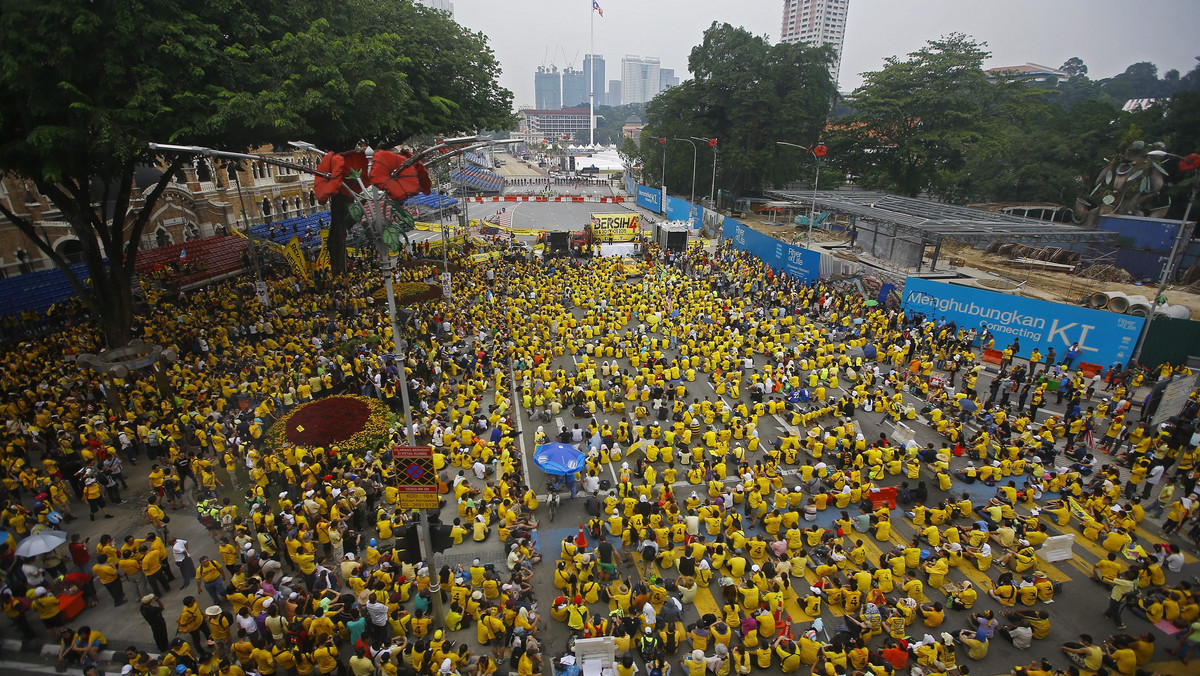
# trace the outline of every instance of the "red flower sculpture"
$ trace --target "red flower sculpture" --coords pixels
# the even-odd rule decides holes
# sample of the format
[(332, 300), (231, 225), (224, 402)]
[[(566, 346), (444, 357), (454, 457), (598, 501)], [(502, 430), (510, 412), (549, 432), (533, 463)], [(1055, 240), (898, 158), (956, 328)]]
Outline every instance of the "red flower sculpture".
[(354, 150), (341, 153), (327, 153), (322, 159), (317, 168), (318, 171), (329, 174), (329, 178), (319, 176), (315, 177), (313, 190), (318, 200), (323, 203), (339, 193), (349, 196), (359, 191), (359, 183), (353, 177), (361, 177), (364, 185), (371, 185), (370, 180), (366, 173), (367, 162), (364, 150)]
[(314, 178), (314, 193), (319, 202), (324, 203), (343, 190), (342, 181), (344, 174), (344, 159), (340, 153), (326, 153), (318, 165), (317, 170), (330, 176), (328, 178), (319, 175)]
[(415, 195), (430, 192), (432, 185), (426, 169), (421, 162), (416, 162), (405, 168), (402, 164), (413, 156), (409, 151), (395, 152), (381, 150), (374, 153), (370, 177), (370, 182), (381, 189), (396, 201), (402, 202)]
[(1179, 165), (1180, 171), (1185, 172), (1200, 169), (1200, 153), (1191, 153), (1180, 160)]

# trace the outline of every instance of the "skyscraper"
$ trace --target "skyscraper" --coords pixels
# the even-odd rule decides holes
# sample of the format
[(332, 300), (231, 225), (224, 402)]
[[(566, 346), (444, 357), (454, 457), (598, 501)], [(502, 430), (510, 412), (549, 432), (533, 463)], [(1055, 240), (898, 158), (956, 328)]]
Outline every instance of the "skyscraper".
[(608, 80), (608, 93), (606, 99), (606, 105), (615, 107), (623, 105), (622, 96), (622, 84), (621, 80)]
[[(606, 83), (605, 76), (605, 62), (602, 55), (597, 55), (589, 54), (584, 56), (583, 71), (586, 80), (591, 82), (591, 91), (596, 95), (595, 104), (597, 106), (606, 105), (605, 87)], [(595, 66), (593, 71), (593, 62), (594, 60)]]
[(454, 18), (454, 4), (449, 0), (423, 0), (423, 4), (438, 10), (444, 11), (449, 13), (452, 19)]
[(680, 84), (680, 78), (674, 75), (674, 69), (660, 68), (659, 75), (659, 91), (660, 93)]
[(587, 80), (584, 72), (567, 67), (562, 73), (562, 107), (588, 107), (588, 93)]
[(786, 43), (794, 43), (801, 42), (813, 46), (832, 45), (837, 56), (831, 68), (831, 76), (836, 86), (839, 76), (849, 0), (784, 0), (780, 41)]
[(622, 104), (639, 103), (647, 102), (656, 96), (659, 91), (660, 83), (660, 59), (656, 57), (641, 57), (627, 54), (622, 60)]
[(539, 66), (535, 75), (535, 105), (538, 110), (556, 110), (562, 108), (562, 87), (561, 78), (556, 66)]

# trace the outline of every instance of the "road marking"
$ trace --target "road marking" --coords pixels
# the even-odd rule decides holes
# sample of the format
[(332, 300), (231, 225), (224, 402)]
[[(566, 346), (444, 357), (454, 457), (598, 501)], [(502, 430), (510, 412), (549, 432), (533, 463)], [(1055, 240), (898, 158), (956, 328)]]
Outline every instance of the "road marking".
[[(512, 386), (510, 389), (510, 400), (514, 414), (513, 419), (519, 429), (522, 425), (523, 418), (518, 398), (516, 392), (516, 383), (515, 372), (510, 364), (510, 375)], [(522, 457), (522, 465), (525, 483), (526, 486), (532, 486), (530, 478), (529, 460), (526, 446), (524, 430), (518, 435), (519, 447)]]

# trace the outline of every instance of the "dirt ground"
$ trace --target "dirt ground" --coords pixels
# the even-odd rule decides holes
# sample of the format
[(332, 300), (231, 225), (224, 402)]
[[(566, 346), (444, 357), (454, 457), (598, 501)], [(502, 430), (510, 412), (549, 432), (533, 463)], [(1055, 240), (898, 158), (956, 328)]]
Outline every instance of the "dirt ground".
[[(1059, 302), (1077, 304), (1084, 296), (1100, 291), (1119, 291), (1133, 295), (1143, 295), (1152, 300), (1157, 285), (1139, 285), (1128, 283), (1103, 282), (1063, 272), (1025, 268), (1011, 264), (1007, 257), (987, 254), (968, 245), (947, 242), (942, 249), (939, 270), (947, 257), (964, 258), (968, 267), (999, 274), (1018, 282), (1027, 282), (1020, 292), (1024, 295)], [(789, 223), (771, 223), (769, 219), (750, 217), (747, 221), (754, 229), (786, 242), (803, 243), (808, 232)], [(1182, 304), (1192, 309), (1192, 319), (1200, 319), (1200, 294), (1190, 292), (1184, 287), (1168, 286), (1164, 293), (1170, 305)], [(818, 241), (849, 240), (838, 235), (822, 231), (814, 236)]]

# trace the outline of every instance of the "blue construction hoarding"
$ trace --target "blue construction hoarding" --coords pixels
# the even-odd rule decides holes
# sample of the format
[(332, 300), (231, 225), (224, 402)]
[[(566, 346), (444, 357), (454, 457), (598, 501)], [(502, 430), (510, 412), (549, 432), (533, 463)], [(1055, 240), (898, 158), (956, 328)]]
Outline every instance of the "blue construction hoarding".
[(636, 202), (637, 206), (655, 213), (663, 214), (662, 201), (663, 193), (661, 189), (639, 184), (636, 187)]
[(821, 254), (799, 246), (788, 244), (769, 236), (758, 232), (731, 218), (726, 217), (723, 229), (723, 237), (732, 243), (735, 248), (745, 251), (759, 258), (777, 272), (785, 272), (791, 277), (806, 281), (816, 281), (819, 277)]
[(694, 205), (688, 201), (667, 195), (666, 215), (668, 220), (675, 221), (690, 221), (692, 229), (697, 229), (701, 227), (701, 218), (702, 210), (698, 205)]
[(1078, 342), (1082, 350), (1079, 360), (1106, 366), (1115, 363), (1124, 364), (1130, 359), (1145, 320), (1136, 317), (912, 277), (907, 277), (903, 294), (903, 310), (912, 313), (918, 312), (933, 320), (944, 318), (963, 328), (989, 329), (994, 335), (997, 349), (1006, 347), (1019, 338), (1018, 356), (1026, 358), (1036, 346), (1044, 355), (1051, 346), (1061, 358), (1073, 343)]

